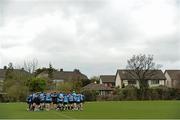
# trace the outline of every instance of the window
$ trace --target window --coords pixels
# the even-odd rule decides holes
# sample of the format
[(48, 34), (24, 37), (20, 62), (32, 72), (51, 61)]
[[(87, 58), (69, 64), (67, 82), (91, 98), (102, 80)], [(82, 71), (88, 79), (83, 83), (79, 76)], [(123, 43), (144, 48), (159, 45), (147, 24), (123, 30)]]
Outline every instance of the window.
[(159, 80), (151, 80), (151, 84), (159, 84)]
[(54, 79), (53, 82), (56, 83), (64, 82), (64, 80), (62, 80)]
[(128, 84), (136, 84), (136, 80), (130, 80), (129, 79)]
[(112, 87), (112, 84), (110, 83), (107, 85), (110, 87)]

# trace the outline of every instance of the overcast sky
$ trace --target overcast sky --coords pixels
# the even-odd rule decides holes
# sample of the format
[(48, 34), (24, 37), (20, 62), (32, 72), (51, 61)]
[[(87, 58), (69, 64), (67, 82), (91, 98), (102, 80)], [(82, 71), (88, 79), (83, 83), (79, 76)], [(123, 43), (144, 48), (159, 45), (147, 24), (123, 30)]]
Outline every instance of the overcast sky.
[(116, 70), (126, 67), (127, 61), (133, 54), (154, 54), (155, 62), (163, 65), (162, 69), (180, 69), (180, 0), (0, 0), (0, 68), (12, 61), (16, 65), (22, 65), (24, 60), (30, 60), (34, 58), (38, 59), (39, 67), (48, 66), (50, 61), (54, 67), (59, 69), (64, 67), (64, 70), (72, 70), (77, 67), (82, 72), (90, 77), (94, 75), (107, 74), (115, 74)]

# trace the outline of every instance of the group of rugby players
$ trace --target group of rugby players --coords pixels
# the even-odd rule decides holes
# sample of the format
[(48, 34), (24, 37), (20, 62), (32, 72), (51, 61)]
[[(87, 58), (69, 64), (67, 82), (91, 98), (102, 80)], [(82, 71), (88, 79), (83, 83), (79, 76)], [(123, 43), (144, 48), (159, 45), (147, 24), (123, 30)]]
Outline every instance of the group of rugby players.
[(29, 111), (33, 111), (46, 110), (48, 111), (52, 109), (61, 110), (61, 111), (66, 110), (83, 110), (84, 96), (85, 95), (80, 94), (76, 94), (74, 90), (72, 93), (64, 94), (66, 93), (55, 93), (57, 92), (50, 93), (46, 93), (42, 92), (38, 93), (34, 93), (30, 94), (27, 98), (28, 108)]

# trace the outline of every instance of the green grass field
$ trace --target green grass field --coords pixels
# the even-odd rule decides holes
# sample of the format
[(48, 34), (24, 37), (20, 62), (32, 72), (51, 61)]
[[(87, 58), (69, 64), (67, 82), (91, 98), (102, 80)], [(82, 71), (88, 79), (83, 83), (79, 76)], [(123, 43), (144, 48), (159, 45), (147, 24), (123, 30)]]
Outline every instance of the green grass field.
[(52, 110), (53, 111), (46, 111), (32, 112), (26, 111), (27, 107), (28, 106), (24, 103), (0, 103), (0, 119), (7, 119), (11, 118), (22, 119), (34, 119), (34, 118), (38, 119), (42, 118), (51, 119), (80, 119), (108, 119), (112, 118), (121, 119), (128, 119), (132, 118), (145, 119), (155, 119), (153, 118), (160, 119), (180, 119), (180, 101), (117, 101), (119, 102), (113, 101), (115, 102), (86, 102), (84, 107), (84, 111), (62, 111), (64, 112)]

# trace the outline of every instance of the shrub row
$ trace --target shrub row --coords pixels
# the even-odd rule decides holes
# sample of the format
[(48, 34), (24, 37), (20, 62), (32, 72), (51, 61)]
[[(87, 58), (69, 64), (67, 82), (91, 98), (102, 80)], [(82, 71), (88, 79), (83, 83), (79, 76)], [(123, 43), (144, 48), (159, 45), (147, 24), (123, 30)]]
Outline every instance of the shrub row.
[(84, 93), (83, 93), (86, 97), (86, 101), (113, 101), (128, 100), (180, 100), (180, 90), (171, 88), (163, 87), (165, 86), (159, 86), (161, 87), (156, 87), (147, 89), (145, 93), (145, 95), (142, 99), (141, 93), (139, 89), (132, 87), (127, 87), (122, 89), (118, 89), (118, 88), (114, 90), (113, 94), (105, 95), (98, 95), (100, 94), (96, 91), (84, 91)]

